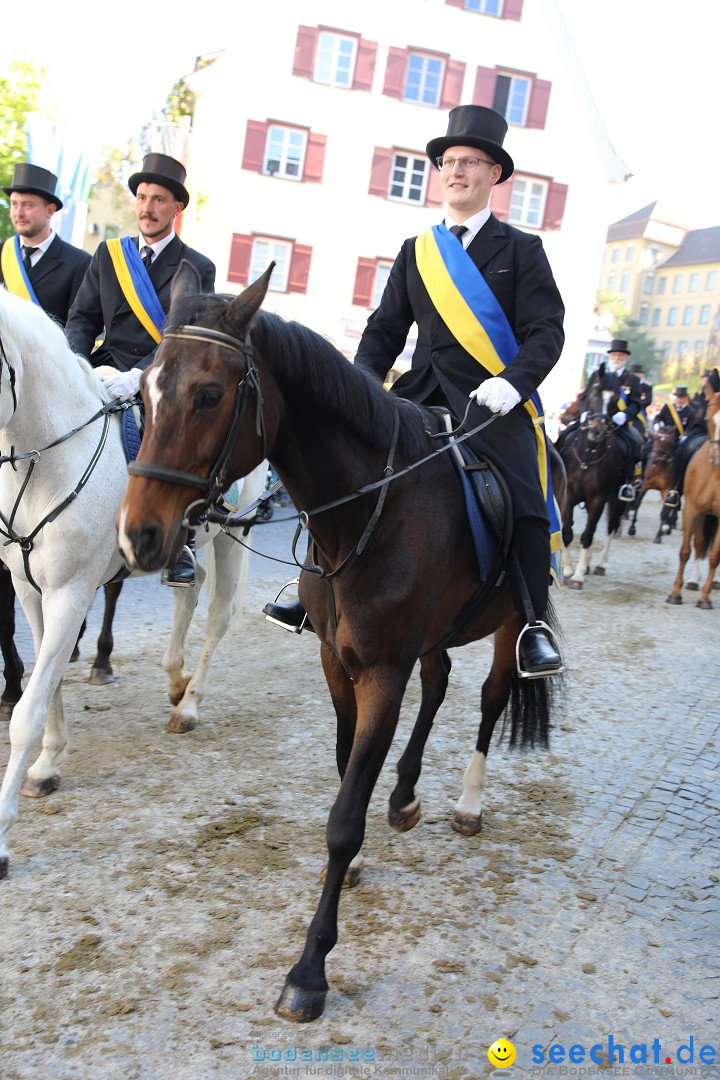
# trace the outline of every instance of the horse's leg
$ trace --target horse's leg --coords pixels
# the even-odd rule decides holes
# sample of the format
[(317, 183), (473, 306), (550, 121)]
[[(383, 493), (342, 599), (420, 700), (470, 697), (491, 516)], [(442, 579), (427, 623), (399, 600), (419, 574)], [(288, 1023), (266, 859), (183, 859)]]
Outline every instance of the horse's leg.
[(632, 519), (628, 530), (629, 534), (633, 536), (636, 535), (636, 525), (639, 509), (647, 489), (643, 486), (637, 496), (633, 509)]
[[(194, 675), (188, 680), (182, 671), (182, 664), (174, 673), (178, 688), (185, 684), (177, 697), (170, 696), (175, 706), (167, 726), (168, 731), (180, 733), (194, 729), (198, 720), (198, 710), (206, 694), (211, 663), (218, 645), (227, 632), (236, 606), (241, 603), (245, 585), (249, 552), (239, 544), (221, 533), (211, 541), (214, 560), (214, 587), (208, 610), (205, 640)], [(205, 580), (206, 571), (202, 568), (201, 582)], [(179, 615), (176, 600), (176, 621)], [(180, 617), (184, 618), (188, 612), (184, 611)], [(191, 590), (174, 590), (183, 593)]]
[(606, 568), (609, 558), (610, 547), (613, 539), (618, 535), (622, 518), (625, 512), (623, 503), (618, 500), (613, 499), (608, 505), (607, 514), (607, 532), (606, 537), (594, 570), (594, 574), (600, 576), (604, 576), (606, 572)]
[[(324, 643), (321, 647), (321, 661), (336, 715), (336, 761), (340, 780), (344, 777), (352, 748), (357, 718), (357, 707), (353, 682), (342, 665), (336, 653)], [(343, 888), (352, 888), (359, 882), (364, 863), (362, 853), (358, 852), (349, 865), (343, 883)], [(327, 865), (320, 876), (323, 882), (327, 874)]]
[(422, 687), (421, 706), (409, 742), (397, 765), (398, 781), (389, 799), (388, 819), (391, 826), (400, 832), (409, 831), (420, 820), (420, 801), (415, 792), (415, 785), (420, 775), (424, 750), (436, 715), (445, 697), (451, 666), (451, 662), (447, 652), (443, 651), (422, 658), (420, 662), (420, 672)]
[(694, 528), (695, 523), (694, 516), (691, 512), (687, 498), (683, 515), (683, 539), (680, 547), (678, 569), (671, 592), (666, 599), (667, 603), (677, 605), (682, 603), (682, 590), (684, 570), (691, 553)]
[[(175, 589), (175, 611), (169, 640), (162, 662), (168, 681), (168, 692), (170, 700), (174, 706), (178, 706), (183, 699), (191, 679), (184, 669), (185, 654), (184, 649), (187, 632), (197, 605), (200, 591), (206, 576), (206, 571), (198, 561), (196, 569), (196, 584), (190, 588)], [(192, 697), (180, 716), (174, 709), (166, 726), (167, 730), (176, 733), (181, 733), (194, 729), (197, 719), (197, 712), (193, 713)]]
[(413, 668), (413, 661), (409, 659), (404, 668), (399, 660), (393, 665), (378, 663), (357, 673), (354, 684), (358, 708), (357, 723), (351, 752), (338, 794), (329, 816), (327, 828), (328, 864), (325, 881), (318, 907), (309, 927), (302, 957), (289, 973), (275, 1008), (278, 1015), (300, 1022), (312, 1021), (322, 1014), (328, 987), (325, 975), (325, 959), (336, 943), (338, 906), (344, 879), (350, 863), (360, 851), (364, 836), (367, 809), (374, 787), (395, 733), (403, 694)]
[(70, 663), (74, 663), (78, 661), (80, 656), (80, 643), (85, 633), (87, 625), (87, 619), (85, 619), (82, 624), (73, 650), (70, 657)]
[(563, 518), (562, 533), (562, 540), (564, 549), (563, 554), (563, 578), (567, 579), (571, 577), (573, 572), (572, 566), (573, 562), (571, 547), (574, 536), (573, 530), (574, 510), (575, 503), (573, 494), (568, 489), (568, 496), (567, 509)]
[(4, 687), (0, 703), (0, 720), (9, 721), (14, 707), (22, 695), (22, 678), (24, 674), (24, 667), (14, 643), (15, 625), (15, 592), (10, 572), (0, 563), (0, 643), (4, 664)]
[(455, 808), (453, 827), (456, 831), (465, 835), (473, 835), (479, 832), (482, 824), (483, 796), (486, 783), (486, 764), (489, 746), (497, 720), (502, 714), (507, 704), (516, 663), (515, 648), (518, 631), (518, 621), (514, 619), (499, 629), (495, 636), (492, 667), (482, 687), (481, 700), (481, 721), (475, 750), (464, 775), (462, 794)]
[(97, 643), (97, 652), (88, 681), (94, 685), (104, 685), (114, 682), (114, 677), (110, 659), (114, 643), (112, 629), (117, 603), (123, 584), (123, 580), (108, 584), (104, 588), (104, 598), (105, 602), (103, 620)]
[(703, 609), (712, 609), (713, 606), (710, 597), (710, 593), (713, 587), (714, 576), (720, 559), (720, 527), (717, 527), (714, 542), (712, 547), (708, 554), (708, 574), (699, 597), (696, 604), (697, 607)]
[(580, 553), (575, 570), (568, 583), (569, 587), (582, 590), (585, 576), (588, 573), (591, 547), (598, 522), (602, 514), (604, 503), (601, 499), (596, 498), (592, 500), (586, 500), (587, 518), (585, 527), (580, 538)]

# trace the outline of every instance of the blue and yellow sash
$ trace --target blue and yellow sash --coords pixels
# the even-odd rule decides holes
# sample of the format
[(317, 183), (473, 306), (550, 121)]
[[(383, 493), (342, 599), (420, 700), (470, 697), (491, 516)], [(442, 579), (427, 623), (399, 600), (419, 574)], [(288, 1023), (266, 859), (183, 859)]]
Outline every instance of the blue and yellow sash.
[(12, 238), (7, 239), (3, 245), (0, 257), (4, 283), (9, 292), (15, 295), (41, 306), (31, 284), (22, 259), (19, 236), (17, 234)]
[(166, 317), (137, 247), (131, 238), (125, 237), (121, 239), (111, 239), (106, 242), (121, 289), (133, 312), (148, 333), (157, 344), (161, 341)]
[[(457, 239), (442, 224), (417, 237), (415, 247), (418, 270), (434, 306), (460, 345), (494, 376), (500, 375), (518, 353), (519, 346), (505, 314), (481, 273)], [(538, 394), (534, 392), (524, 406), (532, 420), (536, 435), (539, 474), (550, 524), (551, 556), (551, 573), (556, 583), (562, 581), (562, 550), (561, 525), (553, 491), (543, 407)]]

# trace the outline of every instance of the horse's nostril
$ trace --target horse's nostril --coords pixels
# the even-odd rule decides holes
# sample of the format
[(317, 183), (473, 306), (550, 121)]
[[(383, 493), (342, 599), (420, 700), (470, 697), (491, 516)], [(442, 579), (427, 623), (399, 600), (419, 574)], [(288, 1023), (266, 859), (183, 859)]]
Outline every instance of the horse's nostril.
[(132, 531), (129, 536), (138, 564), (141, 568), (147, 570), (161, 568), (160, 555), (163, 545), (163, 531), (159, 525), (145, 525), (141, 529)]

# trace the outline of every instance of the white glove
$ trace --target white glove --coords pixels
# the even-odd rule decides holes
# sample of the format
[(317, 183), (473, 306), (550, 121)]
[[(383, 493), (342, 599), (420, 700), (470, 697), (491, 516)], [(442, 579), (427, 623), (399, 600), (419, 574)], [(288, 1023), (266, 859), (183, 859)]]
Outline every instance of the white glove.
[(521, 401), (521, 396), (508, 381), (500, 377), (494, 377), (485, 381), (468, 395), (475, 399), (478, 405), (484, 405), (489, 408), (491, 412), (504, 416)]
[(126, 400), (138, 393), (140, 377), (142, 373), (140, 369), (133, 368), (125, 372), (118, 372), (104, 379), (103, 380), (105, 387), (112, 396), (119, 400)]
[(583, 424), (586, 423), (588, 416), (588, 411), (583, 411), (580, 417), (580, 421), (582, 425)]
[(617, 426), (621, 426), (625, 424), (627, 420), (627, 415), (623, 412), (618, 412), (613, 415), (611, 419)]

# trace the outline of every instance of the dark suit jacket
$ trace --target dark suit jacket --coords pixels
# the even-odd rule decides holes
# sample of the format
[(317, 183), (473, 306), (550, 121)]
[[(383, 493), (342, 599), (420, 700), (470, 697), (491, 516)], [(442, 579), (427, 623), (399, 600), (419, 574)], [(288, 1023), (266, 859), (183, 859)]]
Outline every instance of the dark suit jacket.
[[(68, 318), (68, 314), (91, 260), (88, 253), (66, 242), (56, 235), (48, 248), (28, 273), (30, 282), (42, 308), (64, 326)], [(4, 282), (0, 270), (0, 282)]]
[[(693, 410), (690, 404), (680, 407), (676, 406), (676, 412), (683, 428), (683, 432), (687, 433), (688, 428), (693, 418)], [(676, 429), (676, 425), (673, 417), (667, 404), (661, 409), (656, 418), (655, 422), (671, 426)]]
[[(625, 393), (625, 411), (627, 419), (644, 439), (645, 429), (638, 417), (642, 407), (641, 394), (641, 383), (637, 376), (626, 368), (619, 372), (613, 372), (606, 370), (600, 384), (601, 389), (610, 391), (619, 394), (621, 388)], [(594, 373), (590, 380), (586, 389), (580, 397), (581, 410), (587, 408), (585, 403), (588, 389), (598, 381), (598, 373)]]
[[(102, 242), (95, 252), (84, 280), (72, 306), (66, 328), (66, 336), (72, 349), (90, 360), (93, 365), (111, 364), (121, 370), (148, 367), (157, 345), (136, 317), (121, 290), (106, 243)], [(214, 292), (215, 266), (211, 261), (175, 236), (150, 266), (149, 274), (165, 313), (169, 311), (171, 282), (183, 259), (192, 263), (200, 274), (202, 292)], [(105, 330), (105, 341), (93, 352), (95, 341)]]
[[(412, 322), (418, 323), (418, 338), (410, 370), (394, 383), (392, 390), (402, 396), (428, 405), (446, 401), (457, 421), (463, 419), (470, 392), (492, 375), (461, 347), (435, 309), (417, 270), (414, 246), (415, 238), (406, 240), (392, 268), (379, 307), (369, 318), (354, 361), (357, 365), (383, 378), (403, 348)], [(504, 311), (520, 345), (518, 354), (502, 375), (526, 401), (557, 362), (564, 342), (563, 322), (564, 307), (539, 238), (513, 228), (491, 215), (467, 249)], [(470, 440), (477, 452), (486, 454), (498, 467), (511, 489), (515, 516), (547, 517), (537, 466), (537, 447), (532, 421), (521, 404)], [(488, 417), (487, 410), (473, 406), (466, 425), (469, 429)]]

